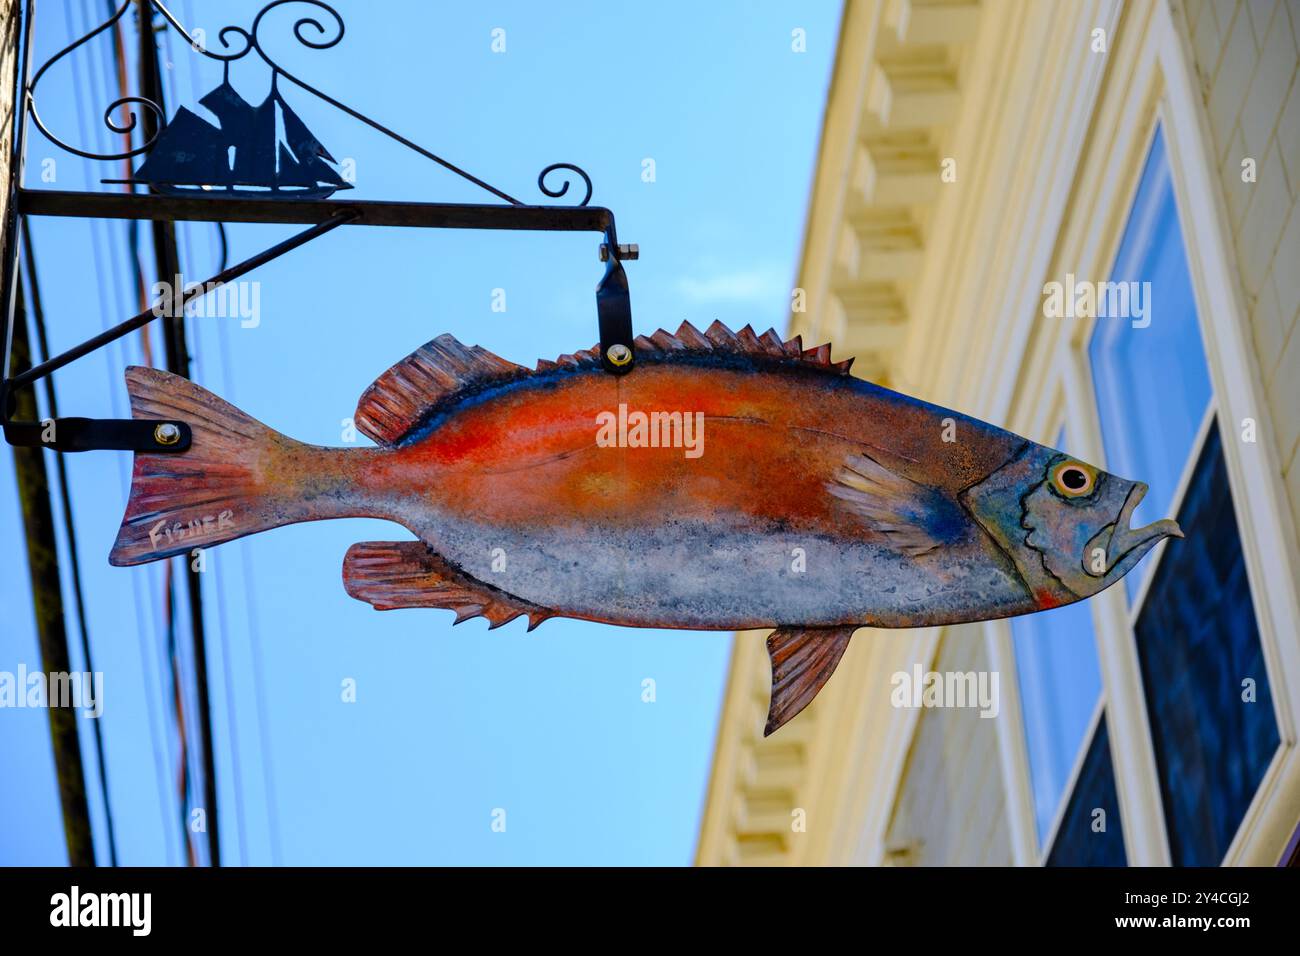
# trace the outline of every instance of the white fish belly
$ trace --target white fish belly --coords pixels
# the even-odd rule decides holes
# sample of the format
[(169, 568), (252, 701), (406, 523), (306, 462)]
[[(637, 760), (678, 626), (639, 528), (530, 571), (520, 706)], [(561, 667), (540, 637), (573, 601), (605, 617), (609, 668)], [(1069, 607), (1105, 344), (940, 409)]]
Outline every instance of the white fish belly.
[(432, 514), (410, 529), (443, 557), (471, 577), (507, 593), (560, 614), (632, 626), (659, 626), (710, 629), (851, 624), (890, 626), (893, 620), (946, 622), (965, 619), (961, 611), (1001, 606), (1016, 614), (1029, 595), (1009, 562), (997, 560), (977, 540), (916, 559), (875, 544), (787, 531), (760, 532), (719, 530), (715, 525), (688, 526), (672, 521), (647, 529), (579, 527), (541, 535), (463, 522), (442, 521)]

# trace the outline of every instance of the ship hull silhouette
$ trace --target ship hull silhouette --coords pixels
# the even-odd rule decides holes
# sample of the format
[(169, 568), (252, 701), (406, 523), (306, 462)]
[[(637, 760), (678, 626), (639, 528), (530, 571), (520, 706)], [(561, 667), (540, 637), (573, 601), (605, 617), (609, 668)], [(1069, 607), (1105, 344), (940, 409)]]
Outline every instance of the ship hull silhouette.
[(244, 99), (225, 81), (198, 101), (218, 118), (218, 128), (185, 107), (180, 107), (131, 179), (103, 182), (148, 185), (163, 195), (183, 195), (221, 193), (270, 198), (325, 198), (338, 190), (351, 188), (329, 164), (337, 162), (282, 98), (274, 82), (266, 99), (255, 108)]

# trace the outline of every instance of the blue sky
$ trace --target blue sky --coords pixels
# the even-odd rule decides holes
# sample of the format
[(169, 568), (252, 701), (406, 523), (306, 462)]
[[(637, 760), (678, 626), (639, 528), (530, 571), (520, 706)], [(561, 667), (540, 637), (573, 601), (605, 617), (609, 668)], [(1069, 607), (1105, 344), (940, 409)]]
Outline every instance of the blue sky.
[[(490, 633), (481, 619), (452, 630), (450, 611), (377, 612), (343, 593), (339, 567), (351, 542), (408, 537), (399, 527), (352, 519), (288, 527), (211, 550), (204, 579), (224, 859), (231, 864), (687, 864), (692, 858), (732, 639), (730, 634), (635, 630), (553, 619), (527, 635), (522, 619)], [(553, 161), (581, 164), (594, 180), (593, 202), (616, 211), (621, 241), (640, 244), (642, 260), (628, 264), (637, 332), (691, 322), (784, 327), (840, 15), (838, 2), (723, 4), (338, 3), (347, 34), (332, 50), (306, 51), (290, 35), (300, 4), (268, 15), (262, 37), (287, 69), (520, 199), (540, 203), (536, 175)], [(594, 286), (601, 274), (596, 235), (446, 232), (347, 227), (258, 270), (261, 324), (248, 329), (232, 318), (190, 319), (196, 379), (257, 418), (302, 441), (341, 445), (341, 425), (372, 378), (422, 343), (446, 331), (524, 365), (595, 342)], [(105, 674), (104, 738), (120, 861), (131, 865), (181, 862), (175, 722), (164, 643), (161, 564), (119, 570), (106, 564), (129, 486), (129, 454), (101, 452), (68, 457), (95, 667)], [(52, 349), (64, 349), (135, 312), (125, 223), (33, 221)], [(0, 709), (0, 864), (64, 863), (58, 801), (44, 711)], [(335, 156), (356, 166), (356, 199), (491, 201), (490, 196), (286, 83), (281, 92)], [(109, 139), (98, 118), (111, 100), (104, 36), (52, 68), (38, 90), (42, 118), (66, 141), (107, 150)], [(0, 671), (39, 670), (11, 458), (0, 461), (0, 546), (23, 573), (0, 578)], [(142, 359), (136, 335), (57, 373), (61, 414), (126, 416), (122, 369)], [(81, 162), (32, 132), (27, 184), (81, 190), (120, 175), (120, 163)], [(194, 101), (221, 79), (219, 66), (196, 55), (172, 32), (166, 49), (169, 110)], [(44, 3), (36, 30), (38, 62), (103, 18), (103, 2)], [(215, 36), (221, 25), (249, 25), (259, 3), (176, 0), (175, 15)], [(211, 225), (180, 227), (186, 280), (210, 276), (219, 258)], [(290, 236), (297, 227), (236, 225), (229, 228), (231, 262)], [(232, 83), (253, 103), (265, 96), (269, 73), (250, 58), (232, 66)], [(98, 852), (106, 860), (102, 801), (91, 787)], [(90, 720), (81, 719), (82, 743), (93, 782)], [(806, 52), (792, 52), (792, 30), (806, 30)], [(342, 702), (343, 680), (356, 681), (357, 702)], [(645, 678), (656, 681), (656, 702), (641, 701)], [(505, 30), (505, 53), (492, 52), (493, 29)], [(492, 830), (495, 809), (505, 809), (505, 833)], [(505, 290), (506, 312), (491, 309), (496, 289)], [(655, 181), (643, 181), (644, 160), (654, 160)], [(180, 668), (193, 669), (184, 640)]]

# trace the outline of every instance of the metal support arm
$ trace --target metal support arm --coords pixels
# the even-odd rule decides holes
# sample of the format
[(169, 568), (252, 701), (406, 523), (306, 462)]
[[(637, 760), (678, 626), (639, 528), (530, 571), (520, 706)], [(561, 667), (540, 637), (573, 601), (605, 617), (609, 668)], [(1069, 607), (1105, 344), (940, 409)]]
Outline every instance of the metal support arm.
[[(124, 450), (174, 453), (188, 450), (191, 440), (190, 428), (184, 422), (155, 420), (103, 420), (83, 418), (61, 418), (38, 422), (16, 422), (10, 420), (14, 405), (14, 390), (42, 379), (58, 369), (146, 325), (164, 313), (151, 308), (38, 365), (0, 381), (0, 416), (6, 441), (12, 445), (47, 447), (57, 451)], [(177, 311), (216, 286), (229, 282), (297, 247), (344, 224), (355, 220), (355, 215), (343, 209), (329, 219), (217, 274), (205, 283), (192, 287), (181, 296)], [(10, 357), (6, 353), (3, 368), (8, 371)]]
[[(311, 228), (185, 292), (180, 305), (342, 224), (428, 228), (599, 232), (603, 238), (599, 251), (606, 270), (596, 289), (602, 367), (612, 374), (625, 375), (635, 366), (629, 283), (621, 262), (638, 258), (637, 246), (619, 244), (612, 211), (590, 205), (592, 180), (578, 165), (551, 163), (538, 175), (538, 189), (555, 200), (568, 194), (573, 176), (581, 179), (585, 192), (574, 206), (526, 204), (285, 70), (268, 52), (259, 32), (268, 13), (293, 2), (317, 11), (294, 21), (293, 36), (309, 49), (328, 49), (343, 39), (343, 18), (323, 0), (270, 0), (248, 27), (228, 26), (219, 31), (220, 49), (206, 49), (159, 0), (138, 0), (151, 23), (155, 9), (201, 55), (223, 64), (223, 84), (199, 100), (219, 118), (220, 129), (183, 110), (168, 125), (160, 97), (128, 96), (111, 103), (104, 118), (111, 131), (127, 137), (125, 153), (95, 153), (60, 140), (42, 121), (36, 108), (36, 86), (52, 65), (121, 20), (131, 3), (123, 0), (107, 20), (64, 48), (34, 72), (31, 63), (30, 2), (22, 52), (26, 77), (14, 92), (21, 106), (6, 240), (12, 240), (21, 217), (40, 216), (145, 220), (305, 224)], [(334, 160), (293, 111), (278, 88), (283, 79), (504, 201), (500, 204), (341, 201), (327, 197), (350, 186), (328, 164)], [(189, 447), (190, 432), (183, 422), (59, 419), (52, 422), (12, 422), (14, 391), (158, 318), (159, 310), (145, 311), (43, 363), (9, 377), (9, 348), (17, 258), (8, 241), (1, 289), (8, 315), (0, 375), (0, 423), (9, 444), (40, 445), (64, 452), (101, 448), (176, 453)], [(98, 193), (20, 188), (23, 147), (28, 119), (54, 144), (85, 159), (117, 160), (148, 153), (147, 161), (128, 178), (103, 181), (148, 186), (151, 192)], [(272, 70), (271, 92), (260, 108), (244, 102), (229, 84), (230, 64), (254, 53)], [(248, 137), (267, 124), (252, 124), (250, 117), (268, 109), (292, 132), (290, 146)], [(134, 147), (129, 140), (137, 122), (136, 107), (147, 111), (144, 142)], [(235, 152), (234, 166), (227, 166), (228, 147)]]

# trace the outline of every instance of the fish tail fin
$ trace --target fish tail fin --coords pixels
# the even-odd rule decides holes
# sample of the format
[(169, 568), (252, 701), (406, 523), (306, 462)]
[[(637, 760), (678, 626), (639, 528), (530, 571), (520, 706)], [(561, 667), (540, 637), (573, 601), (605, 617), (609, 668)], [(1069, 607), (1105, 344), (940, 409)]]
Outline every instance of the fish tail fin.
[(151, 367), (129, 367), (125, 374), (133, 418), (180, 420), (191, 426), (192, 444), (186, 451), (173, 453), (136, 452), (128, 503), (109, 561), (114, 566), (136, 565), (203, 548), (301, 519), (285, 511), (285, 469), (275, 468), (278, 480), (268, 478), (269, 466), (282, 450), (307, 447), (284, 437), (188, 379)]

